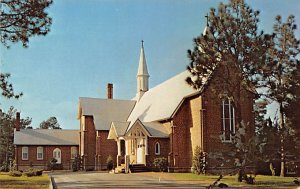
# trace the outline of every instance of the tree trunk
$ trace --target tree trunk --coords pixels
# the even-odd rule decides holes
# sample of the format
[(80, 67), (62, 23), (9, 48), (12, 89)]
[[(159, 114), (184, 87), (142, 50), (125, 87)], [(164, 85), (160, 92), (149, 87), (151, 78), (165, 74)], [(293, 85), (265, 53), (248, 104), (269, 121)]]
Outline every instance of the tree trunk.
[[(285, 176), (285, 164), (284, 160), (285, 158), (284, 151), (284, 147), (283, 142), (284, 144), (283, 134), (281, 133), (280, 141), (281, 147), (280, 145), (281, 151), (281, 167), (280, 176), (283, 177)], [(283, 106), (281, 101), (280, 106), (280, 130), (283, 131), (284, 125), (284, 121)]]
[(272, 176), (275, 176), (275, 170), (273, 166), (273, 163), (270, 163), (269, 165)]

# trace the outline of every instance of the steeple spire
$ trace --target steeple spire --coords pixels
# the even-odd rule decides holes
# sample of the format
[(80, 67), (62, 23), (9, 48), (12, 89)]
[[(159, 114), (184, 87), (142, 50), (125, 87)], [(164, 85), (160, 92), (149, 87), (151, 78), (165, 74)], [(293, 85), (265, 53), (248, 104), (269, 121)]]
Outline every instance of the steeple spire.
[(203, 32), (203, 35), (206, 35), (208, 31), (209, 27), (208, 20), (209, 17), (208, 12), (206, 16), (205, 15), (206, 20), (206, 24), (205, 28)]
[(137, 96), (139, 100), (140, 98), (145, 92), (149, 90), (149, 81), (148, 81), (150, 76), (149, 75), (147, 67), (145, 55), (144, 50), (144, 42), (142, 39), (141, 44), (140, 56), (138, 69), (137, 76)]

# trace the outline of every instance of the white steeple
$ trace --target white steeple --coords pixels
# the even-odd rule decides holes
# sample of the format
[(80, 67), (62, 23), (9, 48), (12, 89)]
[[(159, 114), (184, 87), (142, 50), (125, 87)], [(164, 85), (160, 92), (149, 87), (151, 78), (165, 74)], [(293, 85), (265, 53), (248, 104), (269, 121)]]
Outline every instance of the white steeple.
[(149, 90), (149, 76), (146, 61), (144, 50), (143, 39), (142, 41), (142, 46), (140, 52), (140, 56), (138, 69), (137, 76), (137, 99), (139, 100), (145, 92)]
[(204, 17), (206, 17), (206, 25), (203, 32), (203, 36), (207, 35), (208, 29), (209, 31), (208, 17), (209, 17), (208, 14)]

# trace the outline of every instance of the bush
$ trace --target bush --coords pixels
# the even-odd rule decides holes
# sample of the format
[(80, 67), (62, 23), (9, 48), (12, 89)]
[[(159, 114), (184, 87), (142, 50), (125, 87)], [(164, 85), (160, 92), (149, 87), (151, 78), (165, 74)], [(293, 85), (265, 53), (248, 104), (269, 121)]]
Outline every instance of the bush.
[(23, 174), (28, 177), (35, 176), (41, 176), (43, 171), (42, 169), (37, 169), (31, 168), (25, 171), (24, 172)]
[(113, 160), (111, 156), (112, 155), (109, 155), (106, 162), (107, 164), (107, 168), (109, 171), (113, 169)]
[(167, 168), (168, 164), (167, 159), (163, 157), (158, 157), (160, 158), (155, 158), (153, 162), (154, 167), (158, 169), (159, 169), (160, 172), (167, 171)]
[(72, 171), (75, 172), (79, 170), (80, 168), (80, 158), (76, 156), (72, 163)]
[(194, 153), (192, 162), (193, 166), (193, 172), (197, 174), (205, 174), (207, 162), (206, 160), (206, 156), (205, 152), (202, 152), (199, 146), (197, 146), (195, 147), (195, 151)]
[(22, 176), (22, 172), (18, 171), (11, 171), (9, 174), (9, 175), (14, 177), (18, 177)]
[(55, 169), (57, 160), (54, 158), (50, 159), (50, 160), (48, 164), (48, 169), (50, 170), (54, 170)]

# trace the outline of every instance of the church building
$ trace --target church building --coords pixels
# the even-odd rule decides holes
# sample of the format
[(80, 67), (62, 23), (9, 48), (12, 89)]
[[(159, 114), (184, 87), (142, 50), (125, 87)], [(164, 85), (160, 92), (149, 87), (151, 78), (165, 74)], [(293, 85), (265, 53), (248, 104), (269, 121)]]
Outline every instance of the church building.
[[(152, 88), (149, 88), (149, 81), (150, 75), (148, 71), (144, 49), (144, 45), (142, 41), (139, 61), (136, 78), (137, 80), (137, 87), (136, 96), (129, 100), (121, 100), (113, 98), (113, 84), (107, 84), (107, 98), (95, 98), (79, 97), (78, 112), (77, 117), (80, 123), (80, 132), (79, 155), (81, 156), (83, 169), (88, 170), (105, 170), (107, 167), (107, 159), (110, 155), (114, 161), (115, 167), (120, 166), (124, 168), (126, 172), (132, 171), (131, 168), (135, 166), (142, 166), (146, 169), (152, 169), (154, 158), (163, 157), (167, 159), (168, 167), (168, 171), (191, 171), (192, 165), (192, 159), (196, 146), (200, 147), (201, 151), (208, 153), (224, 151), (229, 151), (232, 142), (233, 136), (236, 131), (235, 122), (235, 111), (231, 101), (227, 99), (211, 98), (215, 95), (213, 89), (216, 85), (215, 77), (208, 78), (203, 82), (207, 83), (200, 89), (196, 90), (186, 83), (186, 78), (191, 74), (186, 70)], [(241, 101), (241, 116), (246, 124), (246, 138), (252, 137), (254, 133), (253, 97), (248, 91), (240, 91)], [(208, 161), (207, 169), (217, 166), (212, 162)], [(223, 74), (220, 70), (213, 74)]]

